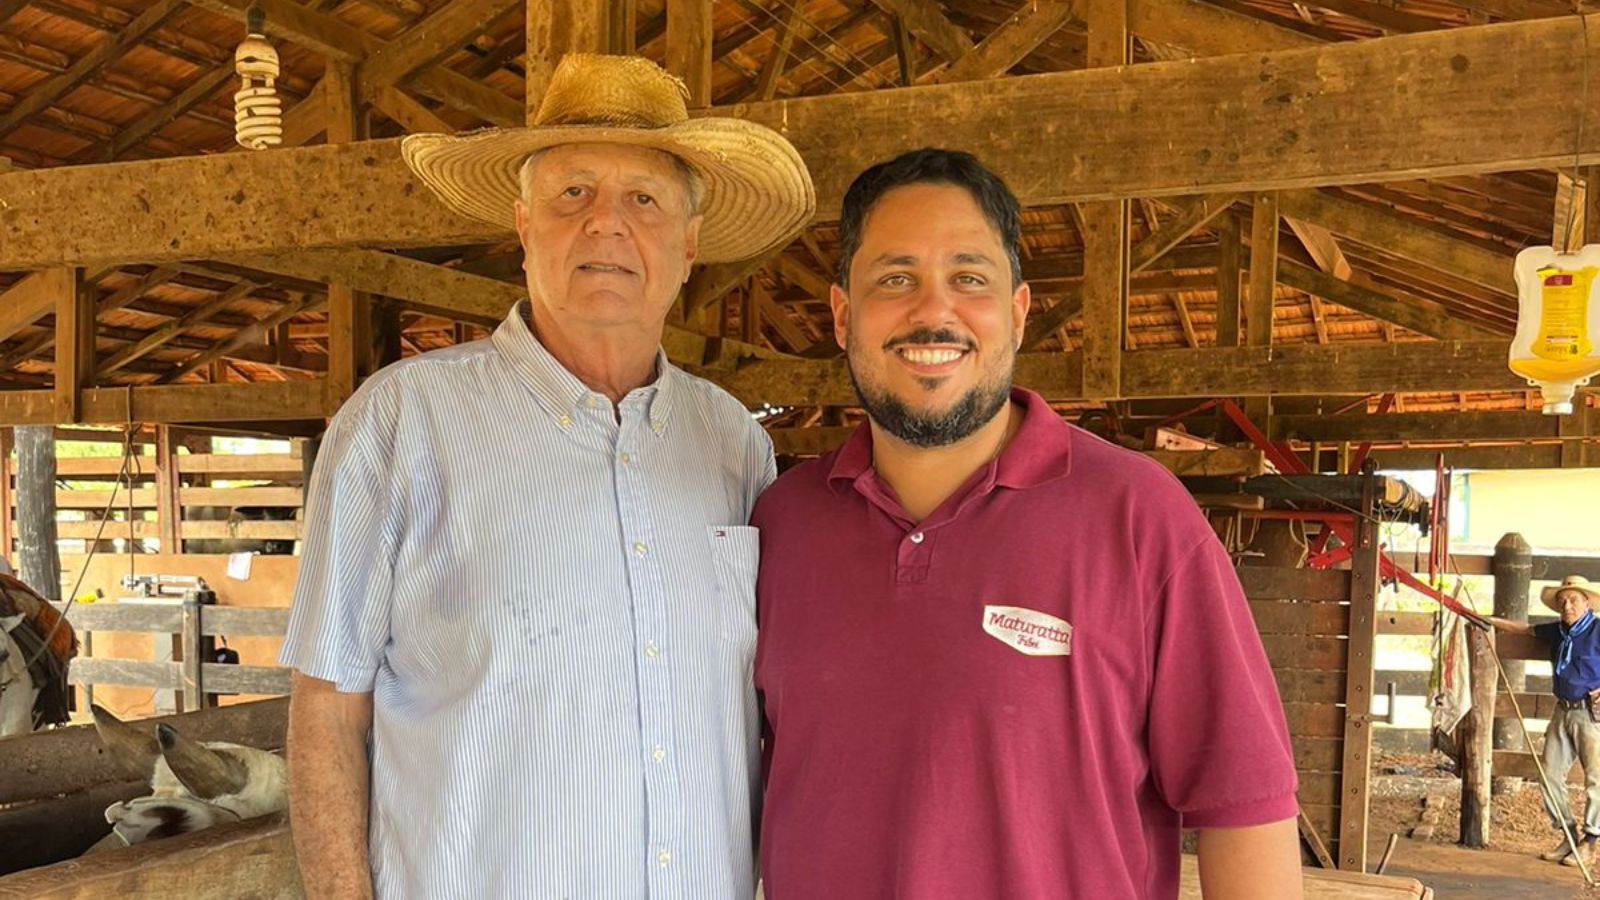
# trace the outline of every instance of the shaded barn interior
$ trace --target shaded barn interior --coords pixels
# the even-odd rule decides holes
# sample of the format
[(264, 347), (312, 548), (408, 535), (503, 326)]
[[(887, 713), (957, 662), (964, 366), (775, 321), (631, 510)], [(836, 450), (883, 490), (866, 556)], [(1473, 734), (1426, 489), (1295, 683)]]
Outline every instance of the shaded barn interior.
[[(923, 145), (969, 149), (1004, 176), (1024, 204), (1022, 270), (1034, 293), (1016, 376), (1074, 422), (1155, 457), (1185, 479), (1219, 526), (1306, 508), (1248, 492), (1245, 480), (1304, 469), (1372, 515), (1363, 460), (1385, 469), (1600, 467), (1600, 403), (1584, 390), (1570, 416), (1541, 415), (1539, 395), (1505, 366), (1518, 311), (1511, 259), (1527, 245), (1579, 243), (1600, 228), (1598, 87), (1600, 24), (1556, 0), (645, 0), (0, 0), (0, 427), (4, 445), (126, 436), (151, 467), (115, 490), (122, 460), (58, 460), (45, 477), (19, 454), (0, 473), (4, 551), (46, 546), (21, 526), (24, 511), (107, 553), (206, 554), (205, 540), (296, 540), (302, 471), (328, 418), (367, 375), (398, 359), (484, 337), (525, 291), (515, 236), (447, 213), (406, 172), (395, 138), (410, 133), (522, 125), (536, 108), (556, 59), (569, 50), (641, 54), (684, 79), (690, 106), (777, 127), (799, 147), (818, 184), (819, 216), (785, 249), (746, 263), (698, 267), (670, 316), (663, 344), (674, 363), (723, 385), (761, 418), (782, 458), (813, 457), (838, 445), (862, 417), (833, 333), (827, 297), (840, 263), (839, 198), (864, 166)], [(1350, 560), (1320, 571), (1281, 557), (1239, 570), (1285, 698), (1300, 768), (1307, 858), (1364, 871), (1379, 551), (1370, 534)], [(282, 61), (283, 147), (254, 153), (234, 143), (234, 53), (253, 3)], [(201, 463), (213, 434), (293, 440), (294, 452), (271, 460)], [(169, 689), (207, 695), (174, 658), (144, 673)], [(184, 514), (202, 506), (289, 510), (277, 521)], [(223, 686), (271, 690), (282, 674), (256, 673)], [(55, 489), (54, 479), (102, 482), (103, 491)]]

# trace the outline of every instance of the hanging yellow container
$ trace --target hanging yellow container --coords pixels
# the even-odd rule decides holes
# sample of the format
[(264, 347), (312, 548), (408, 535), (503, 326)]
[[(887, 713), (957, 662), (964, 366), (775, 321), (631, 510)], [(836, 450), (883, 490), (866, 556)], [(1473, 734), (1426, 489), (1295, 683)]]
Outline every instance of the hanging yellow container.
[(1559, 253), (1549, 246), (1527, 247), (1516, 256), (1514, 270), (1520, 301), (1516, 332), (1510, 348), (1509, 363), (1511, 370), (1541, 389), (1544, 414), (1563, 415), (1572, 413), (1574, 391), (1600, 372), (1600, 263), (1600, 244), (1590, 244), (1573, 254)]

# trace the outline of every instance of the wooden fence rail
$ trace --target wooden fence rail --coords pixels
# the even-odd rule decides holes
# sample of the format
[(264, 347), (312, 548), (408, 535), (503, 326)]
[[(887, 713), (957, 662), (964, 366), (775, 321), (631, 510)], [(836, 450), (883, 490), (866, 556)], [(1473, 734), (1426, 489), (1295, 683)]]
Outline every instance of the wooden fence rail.
[(216, 636), (284, 636), (289, 609), (232, 607), (199, 602), (191, 597), (179, 602), (156, 600), (82, 604), (57, 604), (77, 631), (93, 633), (99, 631), (167, 634), (174, 637), (174, 662), (86, 657), (73, 660), (67, 677), (73, 685), (112, 685), (174, 690), (181, 693), (180, 711), (214, 707), (220, 694), (282, 695), (289, 692), (291, 670), (285, 667), (229, 664), (206, 661), (213, 658)]

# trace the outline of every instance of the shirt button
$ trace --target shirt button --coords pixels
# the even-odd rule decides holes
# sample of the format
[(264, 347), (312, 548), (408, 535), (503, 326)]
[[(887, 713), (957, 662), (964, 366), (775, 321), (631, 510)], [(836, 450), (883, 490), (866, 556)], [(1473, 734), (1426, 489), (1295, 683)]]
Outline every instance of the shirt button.
[(642, 542), (635, 542), (633, 545), (633, 550), (636, 555), (641, 557), (646, 555), (648, 551), (647, 545)]
[(560, 415), (557, 420), (559, 426), (563, 428), (569, 428), (572, 424), (572, 419), (566, 415)]
[(648, 644), (647, 644), (644, 652), (647, 657), (653, 659), (657, 657), (660, 652), (658, 647), (653, 642)]
[(660, 434), (664, 428), (664, 424), (658, 420), (651, 423), (651, 428), (655, 433)]
[(593, 409), (598, 407), (598, 401), (594, 396), (590, 396), (585, 399), (585, 406), (588, 408)]
[(660, 865), (664, 868), (668, 866), (671, 860), (671, 855), (669, 851), (665, 849), (661, 849), (657, 855), (657, 859)]
[(925, 537), (924, 532), (915, 532), (910, 537), (911, 542), (915, 544), (921, 544)]
[(632, 458), (630, 454), (626, 452), (622, 452), (620, 456), (620, 460), (623, 465), (627, 465), (631, 463)]
[(655, 762), (660, 763), (665, 759), (666, 753), (665, 749), (658, 745), (652, 750), (652, 758)]

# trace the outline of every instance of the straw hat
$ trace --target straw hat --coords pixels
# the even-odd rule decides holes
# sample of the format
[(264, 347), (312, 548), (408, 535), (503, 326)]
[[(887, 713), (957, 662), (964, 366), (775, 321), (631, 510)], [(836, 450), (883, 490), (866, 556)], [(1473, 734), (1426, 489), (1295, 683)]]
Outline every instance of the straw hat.
[(1551, 586), (1543, 588), (1541, 592), (1541, 600), (1544, 604), (1557, 612), (1561, 612), (1561, 606), (1556, 601), (1556, 595), (1560, 592), (1566, 590), (1574, 590), (1584, 594), (1591, 608), (1600, 610), (1600, 585), (1588, 581), (1581, 576), (1573, 575), (1565, 578), (1559, 586)]
[(567, 54), (556, 68), (531, 128), (489, 128), (462, 135), (410, 135), (402, 141), (402, 153), (408, 165), (452, 210), (514, 231), (513, 201), (519, 198), (518, 170), (529, 155), (544, 148), (571, 143), (615, 143), (659, 149), (677, 156), (699, 173), (705, 187), (697, 262), (742, 261), (789, 242), (813, 215), (816, 205), (815, 191), (803, 160), (786, 138), (763, 126), (735, 118), (688, 118), (684, 85), (651, 61), (639, 57)]

